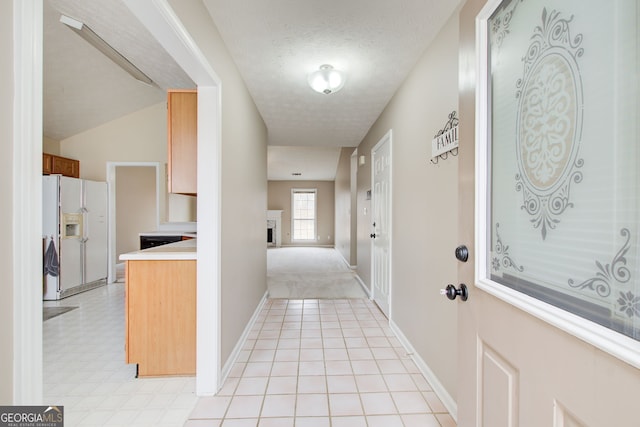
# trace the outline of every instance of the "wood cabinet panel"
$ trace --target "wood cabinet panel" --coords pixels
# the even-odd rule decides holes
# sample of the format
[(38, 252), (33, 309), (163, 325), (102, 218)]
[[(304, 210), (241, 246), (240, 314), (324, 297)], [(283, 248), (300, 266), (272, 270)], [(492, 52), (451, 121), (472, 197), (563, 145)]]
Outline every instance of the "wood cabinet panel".
[(52, 165), (53, 173), (71, 177), (79, 178), (79, 161), (58, 156), (52, 156)]
[(197, 90), (169, 90), (168, 95), (168, 182), (169, 192), (174, 193), (195, 195), (197, 191)]
[(52, 159), (52, 155), (45, 153), (43, 153), (43, 157), (42, 161), (43, 165), (43, 175), (48, 175), (52, 173), (53, 173)]
[(126, 295), (125, 299), (126, 321), (126, 363), (138, 363), (138, 373), (139, 377), (152, 376), (195, 375), (196, 363), (196, 260), (190, 260), (129, 260), (126, 264)]
[(77, 160), (46, 153), (43, 153), (43, 174), (47, 175), (50, 174), (59, 174), (70, 177), (79, 178), (80, 172), (80, 162)]

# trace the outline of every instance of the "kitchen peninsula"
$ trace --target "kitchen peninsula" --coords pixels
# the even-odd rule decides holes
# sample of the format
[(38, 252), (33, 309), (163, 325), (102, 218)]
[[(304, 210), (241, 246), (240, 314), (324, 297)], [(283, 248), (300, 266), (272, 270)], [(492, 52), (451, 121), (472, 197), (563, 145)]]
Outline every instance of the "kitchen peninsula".
[(125, 324), (126, 332), (125, 341), (126, 363), (137, 363), (139, 377), (183, 375), (194, 375), (196, 363), (196, 259), (197, 239), (189, 239), (170, 244), (150, 248), (121, 255), (120, 260), (126, 261), (125, 288)]

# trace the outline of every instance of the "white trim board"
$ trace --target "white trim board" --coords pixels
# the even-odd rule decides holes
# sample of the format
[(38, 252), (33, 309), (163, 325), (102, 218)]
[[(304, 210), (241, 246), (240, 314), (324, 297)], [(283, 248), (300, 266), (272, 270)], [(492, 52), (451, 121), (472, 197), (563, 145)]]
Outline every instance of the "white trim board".
[(249, 321), (246, 326), (242, 334), (223, 367), (220, 374), (218, 388), (219, 391), (228, 377), (235, 363), (237, 362), (241, 352), (263, 308), (268, 298), (269, 293), (266, 291)]
[(197, 223), (198, 242), (197, 261), (197, 306), (196, 393), (200, 396), (210, 396), (216, 393), (221, 372), (221, 208), (221, 80), (166, 0), (124, 0), (125, 4), (162, 46), (176, 61), (196, 84), (198, 91), (198, 152), (197, 181), (209, 185), (198, 185), (197, 217), (209, 219)]
[(156, 228), (159, 228), (160, 222), (160, 211), (162, 206), (165, 206), (165, 194), (163, 184), (164, 184), (163, 173), (164, 164), (157, 162), (107, 162), (106, 169), (106, 177), (108, 188), (108, 272), (107, 283), (112, 283), (116, 281), (116, 265), (118, 261), (116, 257), (116, 171), (117, 167), (155, 167), (156, 181)]
[(429, 367), (425, 361), (421, 358), (396, 323), (390, 320), (389, 324), (391, 329), (405, 349), (420, 371), (434, 391), (454, 420), (457, 420), (457, 404), (454, 398), (449, 394), (444, 386), (435, 374)]
[(369, 299), (371, 300), (373, 299), (371, 290), (370, 290), (358, 274), (354, 274), (356, 279), (359, 283)]
[(43, 92), (42, 79), (43, 47), (42, 43), (43, 25), (43, 0), (28, 1), (13, 0), (13, 82), (14, 86), (13, 101), (13, 137), (11, 141), (13, 184), (11, 207), (11, 215), (13, 234), (10, 238), (12, 249), (13, 328), (12, 332), (13, 366), (13, 400), (5, 404), (22, 405), (41, 404), (43, 397), (42, 287), (25, 285), (39, 283), (42, 279), (42, 125)]

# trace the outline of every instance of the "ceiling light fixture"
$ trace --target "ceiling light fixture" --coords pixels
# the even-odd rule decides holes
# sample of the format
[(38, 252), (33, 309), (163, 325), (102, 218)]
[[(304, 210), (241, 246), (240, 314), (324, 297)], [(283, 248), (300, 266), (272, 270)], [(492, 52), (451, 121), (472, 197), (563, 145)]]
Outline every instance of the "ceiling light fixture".
[(308, 77), (308, 83), (314, 90), (320, 93), (329, 94), (339, 91), (344, 85), (346, 79), (344, 71), (334, 69), (331, 65), (325, 64), (320, 66), (319, 70), (312, 72)]
[(99, 36), (89, 27), (83, 23), (67, 16), (61, 14), (60, 22), (66, 25), (81, 37), (101, 52), (137, 80), (148, 85), (153, 85), (154, 83), (149, 77), (140, 70), (121, 54)]

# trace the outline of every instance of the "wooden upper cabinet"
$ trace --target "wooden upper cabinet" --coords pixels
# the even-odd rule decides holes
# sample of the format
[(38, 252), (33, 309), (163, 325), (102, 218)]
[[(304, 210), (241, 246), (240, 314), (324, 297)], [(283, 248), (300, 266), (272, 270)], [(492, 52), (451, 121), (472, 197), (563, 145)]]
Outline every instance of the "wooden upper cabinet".
[(43, 153), (42, 166), (43, 164), (43, 172), (42, 170), (43, 175), (49, 175), (49, 174), (53, 173), (52, 157), (53, 157), (51, 154)]
[(79, 178), (80, 173), (80, 162), (77, 160), (63, 157), (46, 153), (43, 153), (43, 169), (42, 173), (45, 175), (52, 174), (59, 174), (70, 177)]
[(197, 195), (197, 90), (168, 90), (168, 192), (192, 195)]

